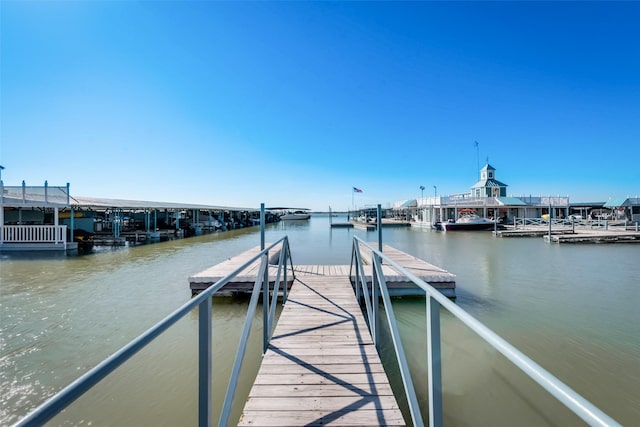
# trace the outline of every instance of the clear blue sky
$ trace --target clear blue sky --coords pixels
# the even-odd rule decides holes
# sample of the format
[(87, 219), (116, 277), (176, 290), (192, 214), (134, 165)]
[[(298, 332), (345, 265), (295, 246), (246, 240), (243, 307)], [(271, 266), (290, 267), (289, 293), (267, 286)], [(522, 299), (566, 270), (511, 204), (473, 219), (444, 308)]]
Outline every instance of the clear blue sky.
[(419, 185), (426, 186), (425, 195), (448, 194), (468, 191), (478, 178), (478, 168), (489, 159), (498, 179), (508, 184), (508, 195), (569, 195), (574, 202), (640, 195), (640, 2), (298, 2), (2, 1), (1, 5), (0, 160), (4, 185), (70, 184), (73, 195), (254, 207), (265, 204), (340, 210), (350, 209), (353, 185), (364, 191), (356, 196), (356, 204), (383, 204), (420, 196)]

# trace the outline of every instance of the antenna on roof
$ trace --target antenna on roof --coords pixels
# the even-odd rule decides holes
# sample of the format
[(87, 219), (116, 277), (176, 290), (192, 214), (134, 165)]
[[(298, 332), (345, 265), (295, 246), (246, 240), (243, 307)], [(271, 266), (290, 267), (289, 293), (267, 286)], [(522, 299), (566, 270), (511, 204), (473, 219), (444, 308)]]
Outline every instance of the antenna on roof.
[(479, 145), (478, 141), (474, 141), (474, 144), (476, 148), (477, 162), (477, 172), (479, 175), (478, 175), (480, 178), (480, 173), (479, 158)]

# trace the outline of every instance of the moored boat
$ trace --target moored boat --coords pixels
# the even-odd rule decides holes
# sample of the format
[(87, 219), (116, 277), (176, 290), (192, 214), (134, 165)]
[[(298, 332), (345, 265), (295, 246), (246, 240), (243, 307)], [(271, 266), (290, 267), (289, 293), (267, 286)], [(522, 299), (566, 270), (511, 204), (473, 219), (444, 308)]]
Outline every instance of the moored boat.
[(465, 213), (459, 217), (457, 221), (448, 220), (450, 221), (440, 223), (440, 226), (443, 231), (453, 231), (474, 230), (472, 231), (481, 230), (491, 230), (495, 228), (497, 224), (492, 220), (478, 216), (474, 213)]
[(297, 211), (290, 211), (283, 214), (280, 218), (282, 220), (307, 220), (310, 218), (311, 214), (307, 211), (299, 210), (295, 210)]

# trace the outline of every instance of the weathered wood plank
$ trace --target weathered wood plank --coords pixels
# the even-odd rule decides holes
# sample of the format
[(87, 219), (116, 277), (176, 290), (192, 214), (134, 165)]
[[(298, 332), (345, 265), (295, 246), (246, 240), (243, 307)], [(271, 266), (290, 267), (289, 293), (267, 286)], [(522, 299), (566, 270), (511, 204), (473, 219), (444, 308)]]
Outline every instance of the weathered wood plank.
[(382, 373), (343, 373), (333, 376), (325, 374), (321, 375), (313, 373), (288, 374), (261, 374), (260, 371), (253, 385), (263, 384), (261, 385), (286, 384), (333, 384), (337, 381), (342, 384), (353, 384), (366, 385), (379, 382), (387, 382), (386, 374)]
[(372, 395), (363, 390), (363, 393), (354, 393), (344, 396), (302, 396), (279, 398), (249, 397), (245, 406), (250, 411), (280, 411), (289, 410), (293, 407), (300, 411), (325, 411), (330, 412), (342, 410), (348, 407), (357, 405), (359, 409), (399, 409), (393, 395)]
[(308, 365), (300, 364), (286, 359), (270, 360), (263, 360), (261, 373), (266, 374), (301, 374), (310, 372), (310, 369), (318, 369), (324, 371), (330, 369), (333, 374), (353, 374), (376, 373), (383, 373), (384, 369), (383, 365), (379, 363), (371, 363), (365, 366), (361, 360), (350, 364), (348, 360), (341, 364), (344, 359), (337, 356), (335, 357), (327, 357), (316, 360), (310, 359)]
[[(257, 385), (252, 388), (250, 397), (264, 397), (269, 398), (275, 395), (279, 396), (294, 397), (302, 396), (309, 397), (327, 397), (356, 396), (363, 392), (371, 392), (370, 389), (360, 387), (356, 385), (343, 385), (329, 384), (319, 387), (315, 385), (302, 385), (296, 384), (294, 385)], [(393, 392), (391, 388), (388, 384), (379, 384), (375, 391), (377, 395), (384, 396), (393, 396)]]
[(239, 426), (289, 427), (294, 426), (308, 426), (312, 427), (329, 425), (338, 427), (375, 425), (376, 426), (401, 426), (405, 425), (403, 417), (399, 410), (386, 411), (372, 410), (366, 410), (360, 411), (356, 414), (348, 410), (342, 411), (335, 411), (328, 415), (321, 411), (301, 411), (289, 410), (271, 413), (264, 411), (249, 411), (243, 414), (240, 420)]

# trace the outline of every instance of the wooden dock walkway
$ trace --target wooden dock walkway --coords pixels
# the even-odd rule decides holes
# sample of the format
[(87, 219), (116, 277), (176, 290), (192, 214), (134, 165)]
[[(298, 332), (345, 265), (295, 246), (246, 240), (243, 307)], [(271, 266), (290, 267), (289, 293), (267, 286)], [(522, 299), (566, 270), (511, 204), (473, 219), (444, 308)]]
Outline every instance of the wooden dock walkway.
[(363, 426), (406, 425), (366, 325), (346, 270), (330, 266), (314, 266), (323, 268), (296, 269), (296, 279), (278, 321), (269, 347), (265, 355), (240, 419), (238, 426)]

